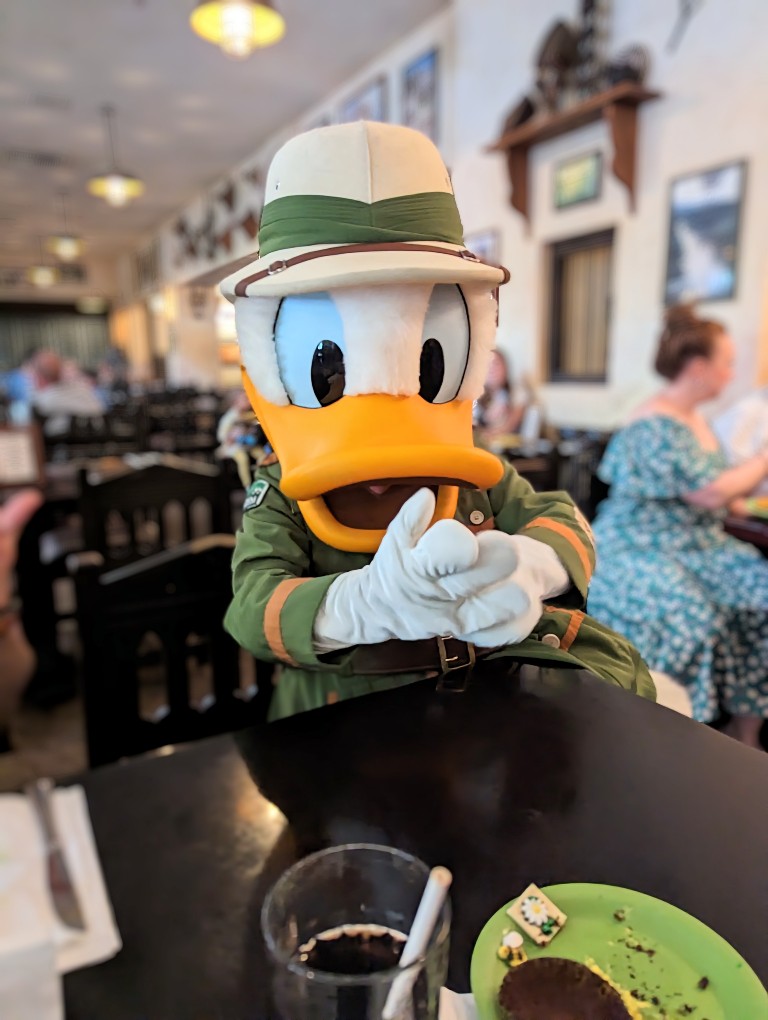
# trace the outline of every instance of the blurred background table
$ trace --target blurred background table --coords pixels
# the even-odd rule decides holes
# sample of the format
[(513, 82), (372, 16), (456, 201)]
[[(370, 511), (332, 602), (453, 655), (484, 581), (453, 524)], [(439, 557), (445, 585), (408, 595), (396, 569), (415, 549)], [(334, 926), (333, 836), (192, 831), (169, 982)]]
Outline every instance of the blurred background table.
[(67, 1020), (265, 1019), (267, 979), (258, 917), (265, 890), (290, 862), (322, 846), (364, 840), (396, 846), (454, 870), (454, 918), (449, 985), (467, 990), (471, 950), (485, 920), (529, 883), (596, 882), (628, 887), (665, 899), (701, 919), (734, 945), (763, 979), (768, 980), (768, 947), (762, 922), (746, 923), (743, 906), (761, 903), (766, 891), (768, 758), (712, 730), (577, 671), (525, 668), (516, 676), (497, 663), (485, 663), (464, 695), (436, 695), (433, 680), (359, 699), (159, 755), (97, 770), (83, 778), (105, 875), (125, 948), (113, 961), (66, 977)]
[(742, 517), (728, 516), (725, 522), (725, 530), (735, 537), (753, 544), (761, 550), (768, 557), (768, 520), (755, 517)]

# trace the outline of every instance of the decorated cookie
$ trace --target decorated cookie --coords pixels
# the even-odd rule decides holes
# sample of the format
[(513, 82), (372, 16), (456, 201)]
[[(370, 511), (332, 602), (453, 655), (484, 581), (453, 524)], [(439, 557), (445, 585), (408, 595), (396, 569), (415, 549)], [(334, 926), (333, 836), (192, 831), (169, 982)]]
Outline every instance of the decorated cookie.
[(503, 935), (502, 942), (497, 952), (499, 959), (511, 966), (515, 966), (527, 962), (527, 955), (523, 947), (523, 938), (518, 931), (510, 931)]
[(507, 913), (523, 931), (538, 945), (547, 945), (566, 923), (567, 917), (536, 885), (531, 883), (508, 910)]

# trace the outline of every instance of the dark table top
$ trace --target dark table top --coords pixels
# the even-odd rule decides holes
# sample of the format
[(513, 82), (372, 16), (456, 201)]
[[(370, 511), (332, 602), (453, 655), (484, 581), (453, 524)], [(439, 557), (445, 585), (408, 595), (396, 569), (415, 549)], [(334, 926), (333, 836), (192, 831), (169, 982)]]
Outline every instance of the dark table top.
[(764, 551), (768, 550), (768, 520), (761, 518), (728, 516), (725, 522), (725, 528), (731, 535), (753, 544)]
[(449, 985), (466, 991), (472, 944), (489, 915), (530, 883), (597, 882), (629, 887), (665, 899), (698, 917), (735, 945), (764, 981), (768, 981), (768, 947), (762, 907), (768, 900), (768, 757), (703, 726), (576, 671), (528, 668), (515, 677), (496, 663), (486, 663), (465, 694), (435, 694), (433, 680), (336, 705), (235, 735), (212, 739), (175, 752), (108, 767), (84, 777), (95, 834), (124, 947), (116, 959), (65, 978), (67, 1020), (261, 1020), (268, 1015), (259, 912), (265, 890), (288, 863), (320, 847), (354, 840), (394, 845), (454, 870), (454, 917)]

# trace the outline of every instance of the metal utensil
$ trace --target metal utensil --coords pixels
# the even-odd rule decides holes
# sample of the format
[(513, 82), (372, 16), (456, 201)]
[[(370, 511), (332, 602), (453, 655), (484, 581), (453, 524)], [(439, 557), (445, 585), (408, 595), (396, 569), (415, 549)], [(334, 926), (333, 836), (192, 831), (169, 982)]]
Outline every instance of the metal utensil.
[(25, 786), (25, 791), (31, 802), (39, 819), (44, 838), (47, 863), (47, 877), (55, 909), (61, 920), (68, 927), (79, 930), (84, 930), (86, 925), (62, 848), (52, 809), (52, 796), (54, 787), (51, 779), (40, 779)]

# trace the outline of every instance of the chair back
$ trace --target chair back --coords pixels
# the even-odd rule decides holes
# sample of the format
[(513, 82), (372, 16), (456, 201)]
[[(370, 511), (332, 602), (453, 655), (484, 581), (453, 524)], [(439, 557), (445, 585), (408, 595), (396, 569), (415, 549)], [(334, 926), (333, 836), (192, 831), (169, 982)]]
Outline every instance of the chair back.
[[(114, 408), (99, 416), (53, 415), (50, 419), (35, 412), (35, 418), (40, 425), (45, 447), (46, 460), (50, 462), (61, 462), (79, 459), (93, 459), (105, 456), (119, 456), (124, 454), (141, 452), (147, 448), (147, 423), (145, 409), (141, 403), (129, 403)], [(53, 432), (49, 426), (53, 421), (58, 426)]]
[(93, 483), (86, 469), (81, 470), (79, 506), (83, 521), (84, 549), (100, 553), (107, 569), (124, 564), (205, 535), (233, 531), (228, 491), (218, 467), (169, 455), (148, 454), (132, 462), (135, 468)]
[(259, 665), (258, 686), (241, 687), (240, 650), (221, 623), (231, 597), (231, 560), (234, 536), (214, 535), (178, 546), (116, 570), (105, 571), (99, 554), (85, 553), (71, 557), (69, 564), (76, 585), (80, 631), (82, 638), (82, 679), (89, 760), (92, 767), (164, 746), (241, 728), (265, 720), (271, 694), (271, 665)]

